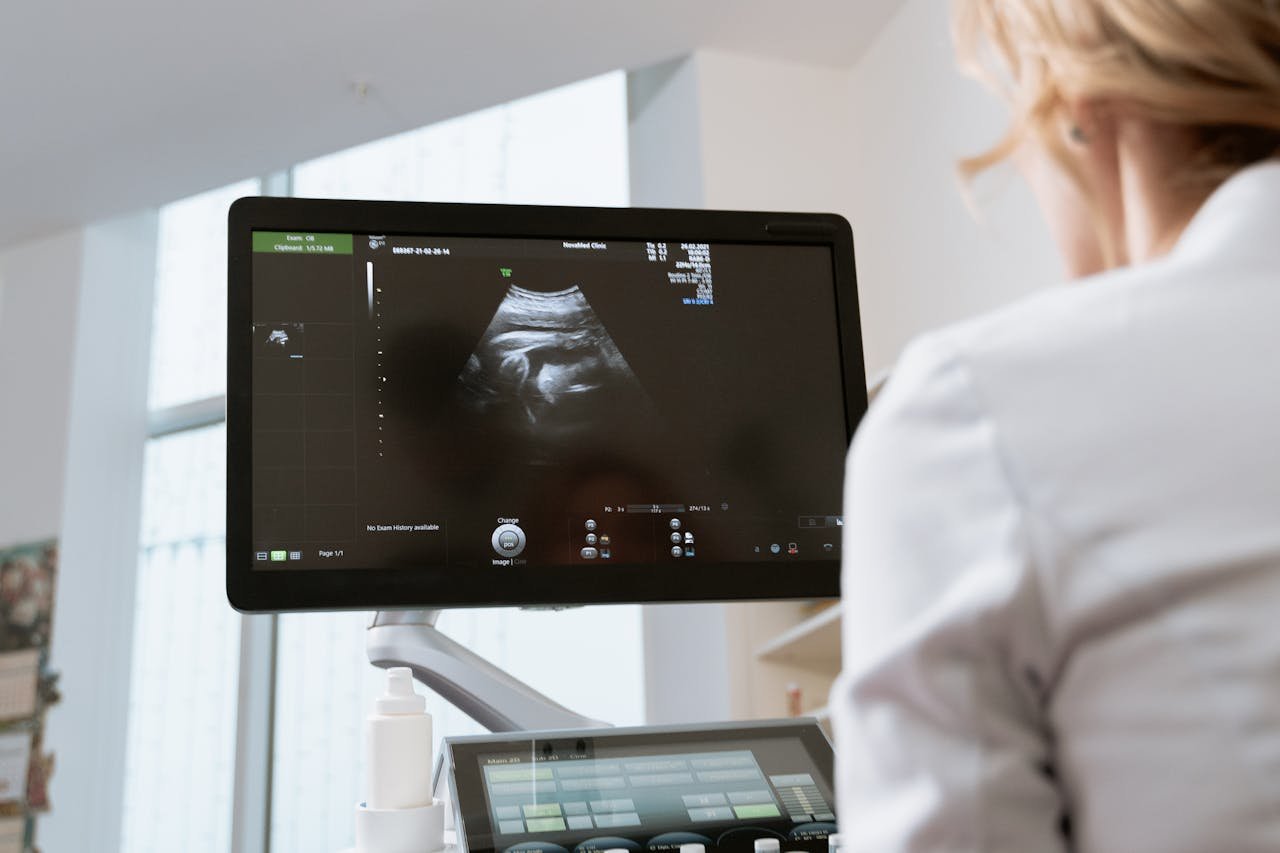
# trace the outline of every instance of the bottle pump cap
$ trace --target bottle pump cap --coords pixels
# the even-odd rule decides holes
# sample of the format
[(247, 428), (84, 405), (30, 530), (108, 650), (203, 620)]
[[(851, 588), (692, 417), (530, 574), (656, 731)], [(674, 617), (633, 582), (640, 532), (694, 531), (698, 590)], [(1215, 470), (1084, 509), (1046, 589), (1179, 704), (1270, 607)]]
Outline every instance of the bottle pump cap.
[(426, 713), (426, 699), (414, 690), (411, 668), (405, 667), (394, 667), (387, 670), (386, 692), (374, 702), (376, 713), (382, 715), (409, 715)]

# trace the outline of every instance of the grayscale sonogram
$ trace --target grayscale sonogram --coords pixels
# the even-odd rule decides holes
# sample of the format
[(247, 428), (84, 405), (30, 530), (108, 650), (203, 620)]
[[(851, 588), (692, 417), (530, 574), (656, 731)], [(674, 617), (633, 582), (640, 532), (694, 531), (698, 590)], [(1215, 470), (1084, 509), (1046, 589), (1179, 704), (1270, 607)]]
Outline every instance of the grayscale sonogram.
[(622, 353), (577, 285), (557, 292), (538, 292), (512, 285), (458, 377), (462, 404), (474, 415), (483, 417), (489, 427), (510, 437), (527, 440), (529, 463), (549, 462), (549, 457), (578, 449), (594, 435), (616, 441), (630, 432), (644, 433), (657, 418), (652, 403)]
[(254, 328), (256, 354), (261, 357), (301, 357), (303, 352), (304, 326), (300, 323), (286, 323), (266, 324), (258, 323)]

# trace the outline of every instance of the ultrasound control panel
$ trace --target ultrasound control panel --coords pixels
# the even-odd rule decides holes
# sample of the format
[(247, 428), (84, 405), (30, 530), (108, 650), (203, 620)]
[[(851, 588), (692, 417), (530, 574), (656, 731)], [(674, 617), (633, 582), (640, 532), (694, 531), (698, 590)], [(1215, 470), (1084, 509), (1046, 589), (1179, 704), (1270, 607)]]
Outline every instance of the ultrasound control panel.
[(592, 853), (605, 850), (676, 851), (682, 844), (701, 843), (710, 851), (752, 851), (756, 838), (776, 838), (784, 850), (826, 851), (828, 836), (837, 830), (832, 787), (832, 751), (829, 743), (814, 721), (789, 720), (720, 726), (649, 728), (486, 736), (446, 740), (445, 751), (461, 849), (478, 853)]

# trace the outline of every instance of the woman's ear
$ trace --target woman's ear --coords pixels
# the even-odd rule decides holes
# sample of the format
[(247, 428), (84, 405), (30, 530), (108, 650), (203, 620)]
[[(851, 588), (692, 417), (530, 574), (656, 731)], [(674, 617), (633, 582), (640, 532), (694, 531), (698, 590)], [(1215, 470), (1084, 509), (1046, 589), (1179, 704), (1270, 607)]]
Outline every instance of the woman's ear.
[(1073, 149), (1083, 154), (1085, 149), (1102, 147), (1107, 148), (1109, 143), (1114, 143), (1116, 130), (1113, 112), (1107, 104), (1094, 99), (1074, 97), (1065, 99), (1062, 110), (1066, 136)]
[(1111, 103), (1090, 98), (1071, 98), (1064, 101), (1062, 114), (1065, 150), (1089, 200), (1094, 226), (1098, 231), (1107, 267), (1125, 263), (1124, 208), (1120, 153), (1119, 118)]

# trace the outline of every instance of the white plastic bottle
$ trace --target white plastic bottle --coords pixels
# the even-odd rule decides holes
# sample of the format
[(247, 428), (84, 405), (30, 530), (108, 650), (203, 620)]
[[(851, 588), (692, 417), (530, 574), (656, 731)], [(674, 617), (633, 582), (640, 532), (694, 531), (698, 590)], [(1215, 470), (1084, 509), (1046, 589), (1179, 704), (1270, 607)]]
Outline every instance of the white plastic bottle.
[(367, 719), (365, 737), (367, 753), (366, 801), (357, 805), (355, 811), (355, 853), (439, 853), (445, 846), (443, 838), (445, 818), (444, 803), (432, 798), (431, 784), (433, 739), (432, 720), (425, 710), (425, 698), (415, 692), (410, 668), (399, 667), (388, 669), (385, 693), (375, 701), (374, 711)]
[(778, 839), (772, 838), (759, 838), (754, 841), (754, 853), (779, 853), (780, 849), (780, 843)]
[(426, 713), (426, 699), (414, 690), (411, 670), (406, 667), (389, 668), (385, 693), (376, 700), (374, 712), (368, 717), (366, 725), (367, 785), (366, 806), (378, 810), (419, 808), (432, 804), (431, 776), (432, 770), (433, 729), (431, 716)]

